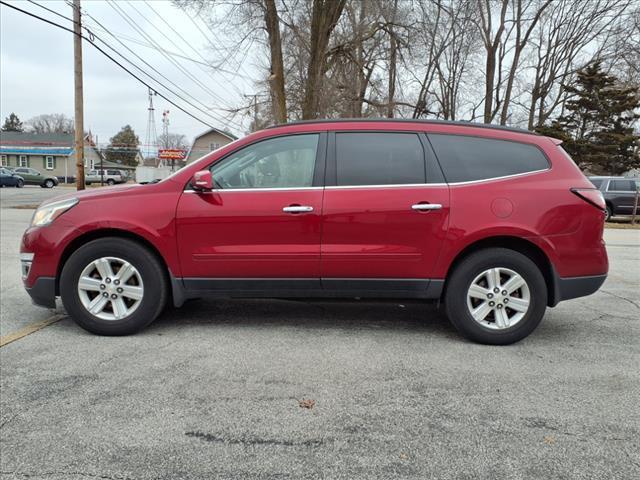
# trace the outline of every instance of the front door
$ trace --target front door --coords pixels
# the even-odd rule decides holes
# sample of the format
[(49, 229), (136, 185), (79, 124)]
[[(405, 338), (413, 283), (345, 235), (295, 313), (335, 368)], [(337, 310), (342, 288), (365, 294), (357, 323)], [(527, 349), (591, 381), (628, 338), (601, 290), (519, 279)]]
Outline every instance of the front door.
[(337, 132), (331, 137), (327, 167), (329, 183), (326, 188), (323, 204), (322, 277), (325, 288), (332, 289), (353, 288), (357, 290), (383, 289), (387, 290), (396, 288), (400, 290), (426, 288), (440, 251), (448, 225), (449, 203), (449, 192), (426, 138), (419, 134), (408, 132)]
[(210, 192), (199, 192), (188, 189), (181, 195), (176, 214), (178, 247), (183, 277), (187, 286), (193, 288), (232, 290), (236, 288), (242, 290), (289, 285), (299, 289), (309, 284), (298, 279), (315, 279), (319, 286), (320, 254), (320, 235), (323, 188), (318, 183), (323, 174), (326, 134), (312, 133), (271, 138), (246, 146), (215, 163), (211, 168), (215, 189)]

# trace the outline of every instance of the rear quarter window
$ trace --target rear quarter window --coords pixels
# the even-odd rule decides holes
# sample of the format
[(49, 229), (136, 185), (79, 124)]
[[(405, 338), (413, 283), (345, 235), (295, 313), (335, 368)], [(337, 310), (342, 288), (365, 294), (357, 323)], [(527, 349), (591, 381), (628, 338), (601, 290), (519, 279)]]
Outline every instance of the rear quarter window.
[(437, 134), (429, 134), (428, 137), (434, 149), (446, 179), (450, 183), (482, 180), (549, 169), (550, 165), (546, 157), (539, 148), (533, 145), (511, 141), (459, 135)]
[(603, 181), (603, 179), (595, 179), (589, 178), (590, 182), (597, 188), (599, 189), (602, 185)]
[(635, 192), (635, 182), (632, 180), (611, 180), (608, 187), (608, 191), (634, 192)]

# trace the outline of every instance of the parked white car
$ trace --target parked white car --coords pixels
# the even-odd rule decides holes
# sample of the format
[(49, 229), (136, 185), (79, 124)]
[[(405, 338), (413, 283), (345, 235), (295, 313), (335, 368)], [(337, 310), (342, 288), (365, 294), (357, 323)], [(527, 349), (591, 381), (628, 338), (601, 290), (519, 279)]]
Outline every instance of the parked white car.
[(118, 184), (127, 182), (127, 177), (122, 171), (113, 169), (99, 170), (95, 169), (89, 171), (85, 176), (85, 184), (90, 185), (93, 183), (99, 183), (103, 182), (108, 185)]

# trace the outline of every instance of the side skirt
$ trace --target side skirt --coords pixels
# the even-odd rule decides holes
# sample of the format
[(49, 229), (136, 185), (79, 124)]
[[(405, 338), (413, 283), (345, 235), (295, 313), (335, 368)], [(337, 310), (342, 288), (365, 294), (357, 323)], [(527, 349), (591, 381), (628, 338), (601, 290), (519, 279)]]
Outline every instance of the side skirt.
[(389, 279), (345, 278), (304, 279), (286, 278), (177, 278), (171, 277), (174, 306), (179, 307), (189, 298), (275, 298), (279, 297), (300, 298), (352, 298), (356, 297), (369, 298), (399, 298), (436, 299), (440, 298), (444, 285), (444, 279)]

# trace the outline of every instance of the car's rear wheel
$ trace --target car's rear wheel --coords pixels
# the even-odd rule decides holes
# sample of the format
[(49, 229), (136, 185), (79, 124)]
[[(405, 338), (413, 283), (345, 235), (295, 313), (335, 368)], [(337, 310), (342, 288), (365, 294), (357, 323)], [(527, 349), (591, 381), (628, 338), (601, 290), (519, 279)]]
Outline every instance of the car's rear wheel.
[(44, 184), (46, 188), (53, 188), (55, 184), (53, 180), (51, 179), (47, 179)]
[(606, 207), (605, 216), (605, 222), (608, 222), (611, 218), (613, 215), (613, 213), (611, 208), (608, 204)]
[(83, 328), (93, 333), (104, 335), (125, 335), (137, 332), (152, 322), (160, 313), (165, 305), (168, 293), (166, 275), (163, 267), (155, 255), (142, 245), (132, 240), (111, 237), (92, 241), (79, 248), (64, 265), (60, 281), (60, 292), (64, 306), (71, 317)]
[(16, 183), (16, 187), (19, 188), (23, 188), (24, 184), (24, 181), (20, 179), (18, 179)]
[(503, 345), (514, 343), (528, 336), (538, 325), (543, 318), (547, 303), (547, 287), (544, 277), (536, 264), (526, 256), (513, 250), (501, 248), (491, 248), (478, 251), (468, 256), (455, 268), (447, 282), (445, 297), (446, 310), (449, 319), (462, 334), (473, 341), (486, 344)]
[(116, 182), (112, 179), (108, 179), (106, 183), (108, 184), (106, 185), (113, 186), (115, 183)]

